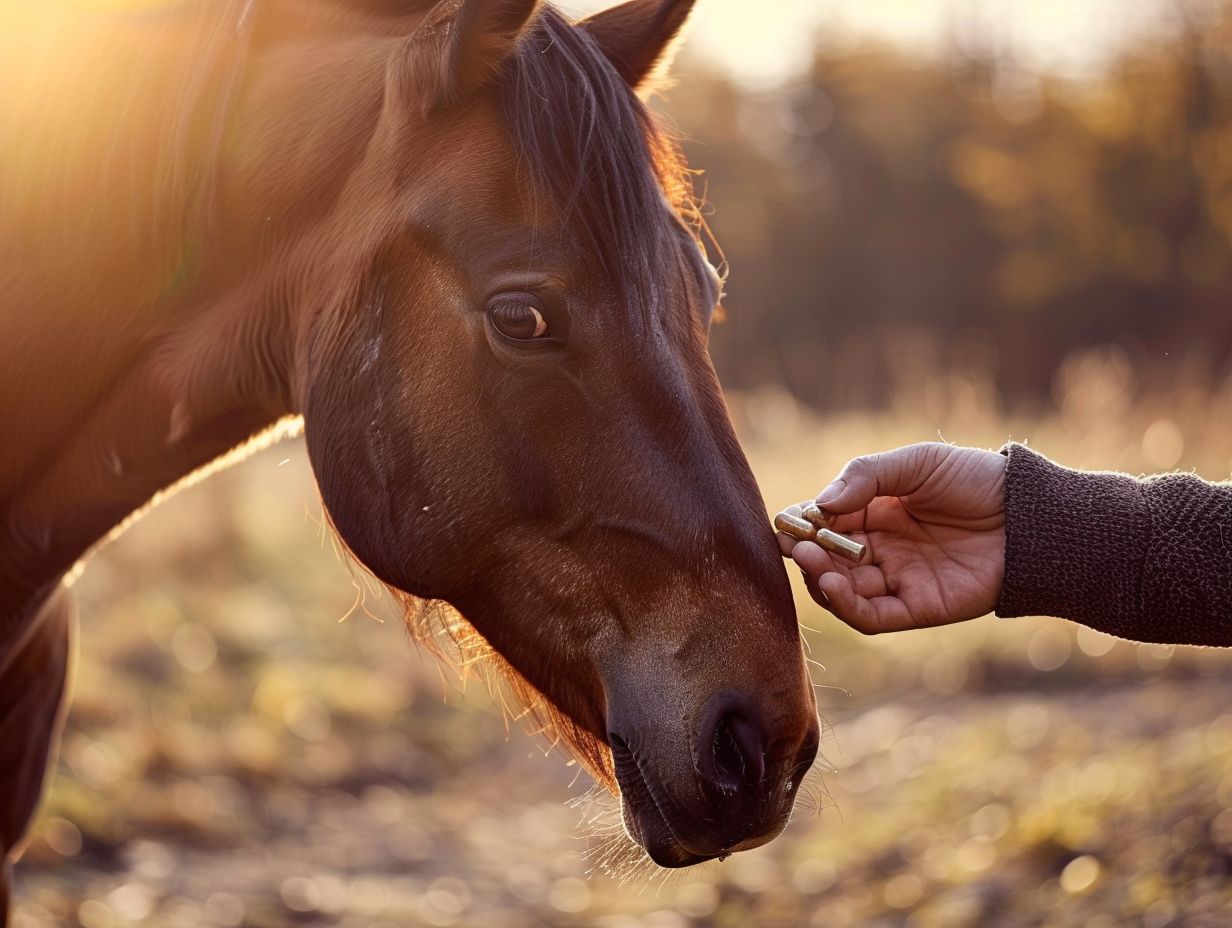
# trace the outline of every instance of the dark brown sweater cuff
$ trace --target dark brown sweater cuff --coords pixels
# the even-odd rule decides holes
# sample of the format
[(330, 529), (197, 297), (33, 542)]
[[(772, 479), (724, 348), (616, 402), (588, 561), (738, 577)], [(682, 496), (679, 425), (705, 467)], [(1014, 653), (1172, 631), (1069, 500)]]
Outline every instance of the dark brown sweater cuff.
[(1135, 641), (1232, 646), (1232, 487), (1208, 483), (1184, 473), (1144, 479), (1116, 473), (1091, 473), (1066, 469), (1023, 446), (1010, 443), (1001, 452), (1007, 456), (1005, 577), (996, 610), (999, 616), (1051, 615), (1074, 620), (1108, 633)]

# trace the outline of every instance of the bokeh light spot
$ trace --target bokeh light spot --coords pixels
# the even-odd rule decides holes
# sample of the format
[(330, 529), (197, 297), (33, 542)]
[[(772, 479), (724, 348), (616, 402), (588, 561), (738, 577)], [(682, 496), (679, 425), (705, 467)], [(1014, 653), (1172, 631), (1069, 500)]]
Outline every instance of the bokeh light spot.
[(1041, 671), (1054, 671), (1065, 665), (1070, 657), (1072, 649), (1070, 631), (1062, 624), (1049, 624), (1040, 628), (1032, 635), (1027, 647), (1027, 657), (1033, 667)]
[(1065, 892), (1071, 894), (1082, 894), (1091, 889), (1099, 878), (1101, 871), (1101, 865), (1097, 858), (1091, 855), (1082, 855), (1069, 862), (1063, 870), (1060, 876), (1060, 885)]
[(234, 928), (243, 922), (245, 911), (243, 903), (236, 896), (226, 893), (218, 892), (210, 895), (205, 902), (204, 915), (208, 921), (223, 928)]
[(217, 646), (215, 640), (208, 630), (196, 623), (186, 623), (177, 627), (173, 633), (171, 642), (173, 655), (183, 668), (194, 673), (201, 673), (213, 666), (217, 656)]
[(1116, 646), (1117, 640), (1113, 637), (1084, 626), (1079, 626), (1076, 632), (1076, 641), (1079, 648), (1083, 653), (1091, 657), (1101, 657), (1109, 652)]
[(116, 923), (115, 915), (109, 906), (98, 900), (85, 900), (77, 908), (77, 918), (82, 928), (112, 928)]
[(1175, 467), (1180, 460), (1184, 450), (1184, 442), (1183, 435), (1178, 425), (1171, 419), (1164, 418), (1155, 421), (1145, 430), (1142, 440), (1142, 452), (1145, 459), (1154, 469), (1165, 470)]
[(58, 817), (51, 817), (43, 827), (42, 835), (44, 840), (52, 850), (65, 857), (73, 857), (82, 850), (82, 835), (76, 825), (66, 819)]
[(883, 891), (883, 897), (886, 905), (895, 909), (908, 909), (917, 904), (923, 896), (925, 887), (921, 879), (913, 874), (899, 874), (887, 881)]
[(286, 907), (296, 912), (311, 912), (319, 909), (320, 897), (319, 890), (312, 880), (304, 877), (291, 877), (282, 881), (278, 891)]
[(591, 891), (587, 883), (582, 879), (571, 877), (555, 880), (549, 893), (549, 903), (554, 909), (567, 914), (575, 914), (584, 911), (591, 905)]

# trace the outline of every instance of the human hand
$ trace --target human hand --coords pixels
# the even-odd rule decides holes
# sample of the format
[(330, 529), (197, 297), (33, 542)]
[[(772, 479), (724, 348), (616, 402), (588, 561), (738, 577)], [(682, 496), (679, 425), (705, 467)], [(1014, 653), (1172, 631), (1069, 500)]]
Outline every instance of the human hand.
[(976, 618), (994, 610), (1003, 579), (1005, 535), (1004, 484), (1006, 458), (1000, 453), (939, 443), (922, 443), (853, 459), (817, 497), (818, 506), (835, 518), (831, 528), (866, 544), (866, 550), (858, 565), (833, 556), (814, 543), (778, 534), (782, 555), (791, 557), (802, 570), (811, 596), (846, 623), (865, 634), (935, 626)]

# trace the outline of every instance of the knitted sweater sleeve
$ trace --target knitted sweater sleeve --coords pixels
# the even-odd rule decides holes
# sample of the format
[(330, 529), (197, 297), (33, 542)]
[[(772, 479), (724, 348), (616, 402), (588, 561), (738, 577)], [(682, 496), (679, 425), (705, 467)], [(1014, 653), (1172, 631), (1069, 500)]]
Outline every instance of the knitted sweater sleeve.
[(1005, 577), (995, 612), (1000, 616), (1049, 615), (1067, 618), (1121, 638), (1160, 643), (1232, 646), (1232, 485), (1209, 483), (1187, 473), (1141, 478), (1111, 472), (1092, 473), (1067, 469), (1017, 443), (1001, 450), (1008, 457), (1005, 490), (1006, 530)]

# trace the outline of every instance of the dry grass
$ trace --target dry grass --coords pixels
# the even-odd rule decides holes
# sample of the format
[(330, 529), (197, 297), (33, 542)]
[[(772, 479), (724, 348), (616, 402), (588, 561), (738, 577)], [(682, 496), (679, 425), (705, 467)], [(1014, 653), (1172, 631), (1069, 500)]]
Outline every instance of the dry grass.
[[(55, 785), (19, 874), (18, 926), (392, 925), (816, 926), (1145, 926), (1226, 924), (1232, 909), (1232, 714), (1227, 707), (1232, 658), (1222, 652), (1132, 646), (1053, 620), (982, 620), (959, 627), (869, 640), (851, 632), (800, 597), (824, 713), (832, 725), (823, 750), (838, 772), (814, 775), (789, 832), (764, 849), (672, 876), (636, 870), (619, 879), (588, 875), (618, 826), (612, 808), (571, 808), (589, 781), (506, 726), (481, 687), (462, 694), (410, 646), (389, 605), (371, 596), (356, 610), (357, 588), (324, 537), (301, 446), (287, 443), (176, 497), (103, 553), (80, 581), (83, 629), (76, 693)], [(851, 454), (934, 437), (989, 446), (1021, 438), (1070, 465), (1147, 471), (1180, 466), (1220, 479), (1232, 463), (1232, 390), (1179, 384), (1130, 404), (1134, 376), (1115, 354), (1073, 360), (1058, 389), (1058, 407), (1035, 416), (1001, 413), (990, 388), (970, 379), (905, 370), (899, 407), (878, 415), (816, 418), (775, 392), (731, 397), (734, 415), (771, 508), (816, 492)]]

